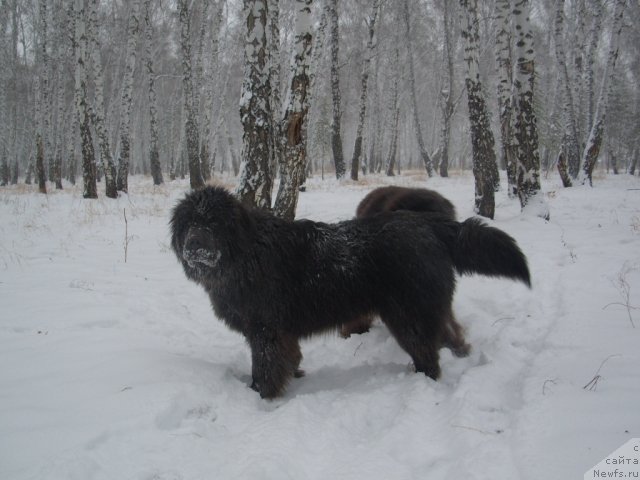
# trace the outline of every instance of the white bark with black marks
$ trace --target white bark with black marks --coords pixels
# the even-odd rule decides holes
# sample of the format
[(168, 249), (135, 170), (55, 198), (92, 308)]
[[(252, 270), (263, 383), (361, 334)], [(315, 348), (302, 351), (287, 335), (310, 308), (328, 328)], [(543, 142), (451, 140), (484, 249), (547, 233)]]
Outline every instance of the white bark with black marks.
[(515, 139), (517, 144), (516, 178), (517, 186), (517, 193), (522, 209), (531, 204), (538, 216), (548, 219), (550, 215), (540, 192), (540, 162), (537, 123), (534, 107), (535, 59), (533, 40), (533, 32), (529, 18), (530, 12), (530, 0), (516, 0), (512, 11), (515, 30), (515, 64), (513, 84), (514, 90)]
[(271, 90), (269, 70), (268, 34), (267, 30), (268, 8), (267, 0), (244, 0), (244, 7), (246, 18), (246, 27), (244, 59), (245, 63), (240, 106), (240, 115), (243, 128), (243, 148), (239, 182), (235, 193), (242, 203), (248, 206), (266, 209), (271, 208), (270, 150), (271, 140)]
[(363, 61), (361, 80), (361, 90), (360, 97), (358, 121), (351, 166), (351, 180), (358, 181), (358, 173), (362, 159), (362, 152), (363, 136), (366, 113), (368, 84), (371, 60), (375, 47), (374, 41), (376, 20), (380, 9), (381, 0), (373, 0), (372, 12), (367, 21), (368, 31), (368, 39)]
[(599, 97), (593, 121), (582, 157), (581, 166), (580, 179), (583, 184), (588, 182), (592, 186), (592, 181), (593, 171), (598, 159), (604, 136), (605, 122), (615, 74), (615, 67), (618, 56), (620, 37), (623, 26), (623, 17), (626, 1), (624, 0), (615, 0), (612, 30), (604, 75)]
[(106, 125), (106, 118), (104, 104), (104, 85), (101, 55), (101, 46), (98, 40), (98, 29), (99, 27), (97, 15), (99, 0), (89, 0), (89, 52), (93, 74), (94, 88), (94, 96), (93, 121), (99, 145), (101, 158), (105, 177), (105, 193), (108, 198), (117, 198), (117, 192), (116, 179), (117, 175), (115, 164), (112, 157), (108, 133)]
[(280, 183), (274, 207), (274, 212), (277, 216), (290, 220), (294, 219), (296, 210), (300, 185), (303, 177), (307, 159), (306, 150), (307, 116), (310, 103), (309, 95), (310, 91), (310, 64), (313, 37), (312, 35), (313, 27), (311, 11), (312, 0), (296, 0), (296, 14), (294, 56), (292, 67), (292, 77), (286, 111), (284, 117), (282, 131), (284, 138), (284, 150), (283, 160), (280, 166)]
[(88, 47), (87, 28), (87, 16), (83, 0), (75, 0), (75, 35), (76, 53), (75, 76), (75, 91), (76, 113), (80, 136), (83, 184), (83, 198), (97, 198), (95, 154), (92, 140), (89, 108), (87, 98), (87, 67), (86, 63), (88, 59), (87, 52)]
[(128, 179), (131, 150), (131, 114), (133, 98), (133, 88), (134, 74), (136, 62), (136, 49), (139, 30), (139, 0), (131, 0), (127, 31), (127, 40), (125, 69), (122, 87), (121, 99), (120, 124), (120, 140), (119, 149), (120, 153), (118, 162), (117, 177), (117, 191), (128, 192)]
[(467, 91), (473, 162), (473, 171), (475, 179), (475, 211), (480, 215), (490, 218), (494, 218), (495, 206), (495, 199), (494, 194), (497, 171), (497, 166), (494, 148), (495, 143), (490, 124), (490, 117), (482, 89), (479, 67), (479, 40), (477, 0), (459, 0), (462, 8), (462, 36), (465, 42), (464, 51), (464, 61), (466, 65), (466, 77), (465, 82)]

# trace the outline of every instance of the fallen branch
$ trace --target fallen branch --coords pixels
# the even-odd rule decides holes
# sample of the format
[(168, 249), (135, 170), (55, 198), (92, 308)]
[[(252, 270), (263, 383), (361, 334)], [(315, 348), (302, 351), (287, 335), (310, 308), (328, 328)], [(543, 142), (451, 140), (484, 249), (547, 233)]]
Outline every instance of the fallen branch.
[(611, 358), (622, 356), (618, 354), (614, 354), (609, 356), (603, 360), (595, 374), (595, 376), (582, 388), (586, 390), (595, 391), (597, 388), (598, 381), (602, 378), (599, 373), (602, 368), (607, 361)]

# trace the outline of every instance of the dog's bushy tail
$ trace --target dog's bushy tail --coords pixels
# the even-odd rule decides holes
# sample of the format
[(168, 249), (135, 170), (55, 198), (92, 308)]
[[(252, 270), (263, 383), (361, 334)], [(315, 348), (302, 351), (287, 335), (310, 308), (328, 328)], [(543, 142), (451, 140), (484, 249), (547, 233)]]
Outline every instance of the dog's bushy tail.
[(476, 273), (489, 276), (502, 277), (520, 281), (531, 287), (530, 274), (526, 258), (513, 238), (503, 231), (485, 224), (480, 219), (472, 217), (459, 224), (458, 232), (455, 239), (449, 237), (451, 252), (456, 270), (461, 274), (469, 274)]

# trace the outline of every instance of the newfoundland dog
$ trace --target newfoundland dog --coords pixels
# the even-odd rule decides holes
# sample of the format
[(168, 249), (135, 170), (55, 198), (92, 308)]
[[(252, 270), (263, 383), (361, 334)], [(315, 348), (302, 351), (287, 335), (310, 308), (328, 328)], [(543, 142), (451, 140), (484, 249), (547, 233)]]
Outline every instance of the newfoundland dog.
[(452, 316), (451, 305), (455, 287), (455, 272), (508, 277), (530, 284), (530, 275), (525, 257), (511, 236), (472, 217), (461, 224), (438, 212), (397, 211), (330, 224), (305, 220), (285, 221), (266, 212), (245, 208), (231, 193), (220, 187), (207, 187), (187, 194), (173, 210), (171, 221), (172, 247), (188, 278), (202, 285), (209, 295), (215, 314), (231, 328), (242, 333), (250, 346), (252, 358), (252, 386), (264, 399), (282, 395), (291, 377), (302, 375), (299, 340), (317, 333), (337, 328), (355, 318), (378, 315), (413, 361), (416, 370), (436, 379), (440, 376), (439, 353), (447, 325)]
[[(356, 210), (356, 218), (368, 217), (383, 212), (402, 210), (439, 213), (448, 220), (456, 220), (455, 206), (447, 199), (436, 191), (420, 188), (411, 188), (396, 186), (386, 186), (374, 189), (365, 196), (359, 204)], [(471, 347), (465, 342), (463, 327), (456, 322), (455, 318), (452, 314), (443, 332), (443, 345), (451, 349), (454, 354), (459, 357), (468, 356)], [(347, 338), (353, 334), (361, 334), (369, 331), (374, 318), (362, 316), (351, 320), (340, 328), (341, 337)]]

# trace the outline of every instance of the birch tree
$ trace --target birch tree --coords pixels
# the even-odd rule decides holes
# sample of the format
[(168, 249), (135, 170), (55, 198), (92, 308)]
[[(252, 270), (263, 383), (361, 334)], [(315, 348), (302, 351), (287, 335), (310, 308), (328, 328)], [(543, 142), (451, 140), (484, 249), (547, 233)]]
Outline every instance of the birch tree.
[[(586, 48), (582, 82), (582, 86), (583, 96), (586, 97), (586, 113), (584, 120), (584, 126), (583, 131), (589, 132), (594, 122), (595, 110), (595, 62), (598, 51), (598, 47), (601, 36), (602, 24), (602, 20), (605, 15), (602, 0), (590, 0), (592, 21)], [(571, 165), (572, 175), (575, 179), (578, 175), (580, 159), (576, 159)], [(586, 10), (586, 4), (583, 8)]]
[[(513, 81), (514, 91), (515, 129), (514, 133), (517, 144), (517, 154), (516, 171), (517, 193), (523, 209), (536, 197), (539, 204), (543, 199), (538, 195), (540, 191), (540, 164), (537, 123), (534, 107), (535, 60), (533, 41), (533, 34), (529, 18), (530, 8), (529, 0), (516, 0), (513, 9), (513, 19), (516, 33), (515, 42), (515, 54), (516, 62)], [(538, 213), (548, 219), (548, 212), (543, 210)]]
[(76, 45), (75, 80), (75, 94), (76, 112), (80, 135), (83, 181), (83, 198), (97, 198), (95, 155), (91, 133), (90, 118), (87, 94), (87, 51), (88, 45), (85, 4), (83, 0), (75, 0), (75, 41)]
[(472, 148), (473, 170), (475, 181), (475, 211), (480, 215), (490, 218), (494, 218), (495, 206), (494, 192), (497, 173), (497, 166), (494, 148), (494, 138), (491, 130), (488, 110), (482, 89), (479, 67), (479, 37), (477, 0), (459, 0), (462, 8), (462, 36), (465, 42), (464, 51), (464, 59), (466, 66), (466, 77), (465, 82), (467, 93)]
[(312, 23), (311, 10), (312, 0), (296, 0), (296, 16), (294, 48), (294, 58), (292, 66), (292, 76), (289, 94), (289, 99), (283, 121), (284, 147), (283, 161), (280, 166), (280, 183), (274, 207), (274, 212), (277, 216), (290, 220), (294, 219), (297, 206), (299, 187), (304, 174), (307, 159), (306, 150), (307, 116), (310, 103), (309, 95), (310, 91), (310, 69), (309, 62), (311, 57), (312, 43)]
[(128, 179), (131, 150), (131, 115), (134, 74), (136, 62), (136, 48), (139, 30), (139, 6), (140, 0), (131, 0), (127, 31), (126, 61), (123, 82), (121, 98), (120, 125), (120, 142), (119, 149), (120, 153), (119, 157), (117, 175), (117, 191), (128, 192)]
[(454, 99), (454, 58), (452, 32), (451, 10), (454, 4), (447, 0), (443, 0), (443, 22), (444, 44), (444, 56), (446, 83), (446, 87), (442, 89), (441, 96), (442, 124), (440, 149), (441, 155), (439, 170), (441, 177), (448, 177), (449, 157), (452, 118), (455, 112), (456, 106), (456, 102)]
[(598, 101), (590, 131), (582, 157), (581, 165), (582, 163), (581, 180), (583, 184), (587, 182), (592, 186), (592, 178), (593, 170), (598, 159), (603, 139), (605, 122), (614, 76), (615, 66), (618, 55), (619, 41), (623, 25), (622, 21), (626, 0), (616, 0), (614, 6), (614, 11), (612, 32), (603, 79)]
[(150, 131), (149, 146), (150, 169), (154, 185), (159, 185), (163, 183), (163, 177), (160, 163), (158, 147), (158, 131), (157, 108), (157, 100), (155, 84), (155, 75), (152, 51), (154, 33), (150, 10), (151, 0), (144, 0), (144, 13), (145, 49), (145, 65), (147, 73), (147, 77), (149, 110), (149, 127)]
[(240, 114), (243, 127), (243, 141), (242, 162), (239, 182), (235, 192), (242, 203), (248, 206), (266, 209), (271, 209), (270, 170), (270, 140), (271, 136), (270, 109), (271, 88), (269, 76), (269, 60), (267, 33), (267, 21), (268, 15), (267, 0), (244, 0), (244, 8), (246, 16), (246, 26), (244, 60), (245, 64), (240, 105)]
[(562, 139), (561, 151), (558, 160), (558, 168), (564, 187), (571, 186), (571, 177), (569, 173), (569, 165), (573, 166), (579, 164), (579, 155), (580, 157), (578, 135), (571, 78), (570, 78), (564, 46), (564, 29), (563, 25), (564, 13), (564, 0), (557, 0), (556, 6), (554, 28), (555, 54), (559, 69), (560, 84), (562, 85), (563, 111), (563, 115), (564, 131)]
[(280, 92), (281, 88), (280, 37), (280, 13), (279, 0), (268, 0), (268, 24), (269, 34), (267, 39), (268, 43), (269, 65), (269, 83), (271, 92), (270, 96), (269, 107), (270, 127), (271, 125), (269, 153), (270, 154), (269, 171), (265, 188), (267, 192), (272, 192), (274, 179), (283, 154), (282, 137), (280, 129), (280, 124), (282, 112), (282, 101)]
[(62, 164), (65, 123), (64, 121), (65, 113), (65, 81), (67, 72), (65, 70), (65, 56), (67, 52), (65, 43), (66, 37), (65, 33), (66, 13), (64, 6), (64, 2), (60, 2), (54, 12), (55, 32), (55, 93), (55, 114), (54, 127), (55, 133), (54, 140), (55, 142), (53, 160), (53, 167), (51, 175), (57, 189), (62, 189)]
[(400, 113), (399, 100), (399, 87), (401, 72), (399, 57), (400, 53), (398, 47), (398, 42), (396, 42), (396, 46), (394, 50), (394, 57), (393, 64), (394, 70), (391, 88), (390, 121), (389, 129), (390, 133), (389, 149), (387, 157), (385, 172), (387, 176), (394, 176), (397, 159), (398, 141), (398, 130)]
[(100, 150), (100, 155), (104, 169), (105, 181), (105, 193), (108, 198), (117, 198), (117, 189), (116, 180), (117, 174), (115, 165), (112, 156), (106, 122), (104, 103), (104, 89), (103, 70), (101, 56), (101, 47), (98, 38), (98, 29), (99, 27), (97, 15), (99, 0), (89, 0), (89, 48), (92, 70), (93, 68), (94, 94), (93, 120)]
[(49, 127), (48, 113), (46, 110), (48, 103), (48, 89), (49, 91), (48, 76), (47, 27), (47, 0), (39, 0), (38, 3), (40, 39), (40, 61), (38, 78), (36, 81), (36, 105), (35, 114), (37, 123), (35, 140), (36, 142), (36, 173), (40, 193), (46, 194), (45, 147), (44, 143)]
[(331, 81), (332, 103), (331, 134), (331, 145), (336, 178), (340, 179), (345, 176), (346, 171), (341, 133), (341, 118), (342, 116), (341, 109), (340, 76), (339, 63), (339, 27), (338, 4), (337, 0), (328, 0), (327, 5), (330, 23), (330, 41), (331, 63)]
[(412, 33), (411, 30), (411, 17), (409, 5), (409, 0), (404, 0), (404, 22), (406, 36), (408, 72), (409, 92), (411, 100), (411, 106), (413, 114), (413, 120), (416, 138), (420, 154), (429, 177), (433, 177), (433, 163), (426, 149), (422, 133), (421, 123), (419, 117), (417, 95), (416, 88), (414, 59)]
[(516, 180), (516, 149), (512, 126), (512, 96), (513, 70), (511, 39), (511, 11), (510, 0), (496, 0), (496, 59), (498, 79), (497, 88), (501, 141), (501, 163), (507, 171), (508, 193), (510, 197), (515, 196), (517, 191)]
[(368, 81), (370, 73), (370, 67), (371, 59), (375, 47), (374, 42), (376, 20), (380, 6), (380, 0), (373, 0), (372, 13), (366, 22), (368, 29), (368, 39), (363, 61), (361, 80), (361, 87), (359, 109), (358, 121), (353, 154), (351, 165), (351, 180), (358, 180), (358, 173), (362, 157), (363, 132), (366, 114)]
[(194, 83), (191, 52), (191, 43), (190, 20), (188, 0), (178, 0), (178, 6), (179, 18), (181, 30), (180, 41), (182, 57), (182, 76), (185, 119), (184, 130), (186, 145), (187, 161), (189, 170), (190, 182), (191, 189), (201, 188), (205, 184), (202, 175), (200, 161), (200, 146), (198, 120), (197, 116), (194, 93)]
[(210, 179), (213, 161), (212, 160), (211, 138), (212, 126), (212, 116), (214, 108), (214, 91), (219, 75), (217, 75), (218, 69), (218, 39), (220, 26), (222, 19), (223, 6), (216, 3), (212, 14), (211, 21), (207, 23), (210, 29), (210, 39), (208, 57), (209, 61), (209, 65), (207, 78), (203, 79), (204, 85), (204, 102), (203, 123), (200, 152), (201, 168), (202, 174), (205, 181)]

